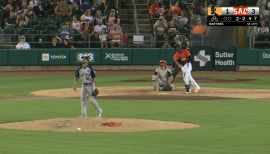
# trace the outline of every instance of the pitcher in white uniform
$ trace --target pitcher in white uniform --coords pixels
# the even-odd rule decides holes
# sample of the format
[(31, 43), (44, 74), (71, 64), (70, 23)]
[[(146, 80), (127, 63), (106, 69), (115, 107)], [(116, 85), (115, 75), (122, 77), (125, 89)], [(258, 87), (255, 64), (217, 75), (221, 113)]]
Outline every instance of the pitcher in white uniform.
[(102, 110), (99, 105), (94, 96), (92, 96), (92, 93), (93, 91), (96, 87), (96, 80), (95, 82), (96, 75), (94, 69), (90, 66), (89, 65), (89, 61), (88, 61), (84, 59), (82, 63), (82, 67), (78, 68), (78, 69), (75, 73), (75, 77), (73, 81), (73, 90), (76, 91), (75, 83), (79, 81), (77, 80), (81, 79), (82, 83), (81, 96), (81, 114), (82, 118), (87, 118), (87, 114), (86, 99), (88, 95), (89, 99), (96, 111), (96, 113), (97, 117), (101, 117), (102, 113)]

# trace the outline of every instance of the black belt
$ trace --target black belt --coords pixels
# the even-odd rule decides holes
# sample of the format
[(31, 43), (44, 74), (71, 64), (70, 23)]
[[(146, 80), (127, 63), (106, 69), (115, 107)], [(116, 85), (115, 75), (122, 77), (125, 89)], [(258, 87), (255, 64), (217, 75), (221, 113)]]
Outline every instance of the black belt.
[(91, 83), (83, 83), (83, 85), (91, 85)]

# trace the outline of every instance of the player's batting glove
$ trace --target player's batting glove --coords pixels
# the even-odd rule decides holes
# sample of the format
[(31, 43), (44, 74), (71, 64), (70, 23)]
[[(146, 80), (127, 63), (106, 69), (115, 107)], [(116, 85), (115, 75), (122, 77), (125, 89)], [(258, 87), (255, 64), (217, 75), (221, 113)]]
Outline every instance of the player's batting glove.
[(185, 70), (184, 67), (181, 67), (181, 70), (184, 74)]

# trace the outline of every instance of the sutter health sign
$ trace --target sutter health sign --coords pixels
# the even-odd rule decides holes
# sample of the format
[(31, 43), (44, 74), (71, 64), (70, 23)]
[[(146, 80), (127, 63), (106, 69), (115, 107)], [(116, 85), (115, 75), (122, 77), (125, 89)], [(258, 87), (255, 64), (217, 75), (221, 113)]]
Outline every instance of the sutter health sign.
[(235, 71), (236, 67), (236, 48), (234, 47), (217, 47), (216, 49), (215, 47), (214, 59), (215, 59), (214, 63), (215, 67), (215, 70), (220, 71)]

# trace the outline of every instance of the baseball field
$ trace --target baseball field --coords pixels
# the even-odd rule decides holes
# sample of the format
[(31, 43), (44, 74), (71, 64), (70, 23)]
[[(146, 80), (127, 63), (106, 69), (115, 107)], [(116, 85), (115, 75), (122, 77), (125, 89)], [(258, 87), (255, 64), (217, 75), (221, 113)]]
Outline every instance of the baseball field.
[(97, 85), (101, 94), (96, 98), (103, 109), (102, 118), (95, 118), (95, 111), (88, 101), (88, 106), (89, 119), (80, 119), (80, 107), (79, 88), (76, 93), (72, 91), (73, 72), (67, 71), (61, 72), (0, 72), (0, 154), (87, 154), (91, 153), (100, 154), (147, 154), (154, 153), (159, 154), (176, 153), (187, 154), (270, 154), (270, 144), (270, 72), (193, 72), (193, 76), (202, 88), (200, 92), (195, 94), (183, 94), (183, 83), (178, 75), (176, 87), (178, 91), (170, 92), (156, 92), (152, 90), (151, 71), (97, 71)]

